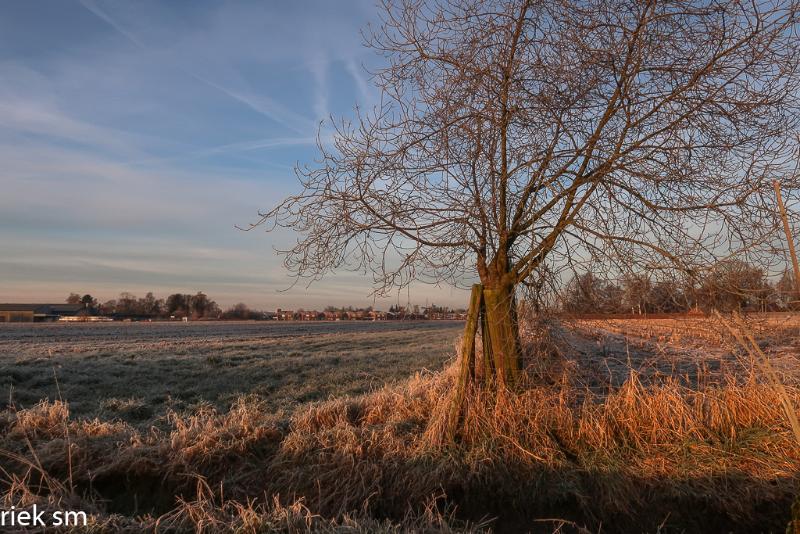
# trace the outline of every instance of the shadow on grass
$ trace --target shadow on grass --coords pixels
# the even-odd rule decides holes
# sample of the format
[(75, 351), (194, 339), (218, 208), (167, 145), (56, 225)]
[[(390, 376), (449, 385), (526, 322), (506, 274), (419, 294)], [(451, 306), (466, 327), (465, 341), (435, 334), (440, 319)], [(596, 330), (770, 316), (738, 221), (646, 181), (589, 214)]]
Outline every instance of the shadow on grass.
[[(374, 519), (401, 522), (411, 513), (420, 513), (435, 495), (442, 511), (455, 509), (455, 518), (477, 524), (491, 518), (490, 527), (494, 532), (552, 532), (561, 521), (596, 532), (782, 532), (789, 521), (790, 509), (798, 479), (761, 480), (735, 471), (722, 476), (673, 479), (633, 478), (623, 473), (582, 473), (572, 470), (532, 469), (528, 466), (499, 465), (477, 472), (458, 466), (442, 458), (354, 466), (351, 457), (341, 457), (338, 462), (313, 465), (286, 465), (287, 458), (266, 457), (255, 450), (244, 453), (253, 456), (245, 465), (208, 465), (208, 470), (224, 469), (227, 474), (207, 478), (208, 486), (219, 488), (228, 500), (268, 502), (276, 494), (287, 505), (300, 500), (314, 512), (330, 518), (361, 512)], [(76, 491), (91, 497), (105, 513), (134, 517), (146, 514), (157, 516), (173, 511), (180, 500), (189, 502), (201, 498), (197, 493), (197, 473), (163, 473), (163, 466), (155, 462), (103, 470), (88, 480), (79, 480)], [(339, 485), (329, 486), (332, 474), (343, 474)], [(260, 456), (264, 464), (251, 461)]]

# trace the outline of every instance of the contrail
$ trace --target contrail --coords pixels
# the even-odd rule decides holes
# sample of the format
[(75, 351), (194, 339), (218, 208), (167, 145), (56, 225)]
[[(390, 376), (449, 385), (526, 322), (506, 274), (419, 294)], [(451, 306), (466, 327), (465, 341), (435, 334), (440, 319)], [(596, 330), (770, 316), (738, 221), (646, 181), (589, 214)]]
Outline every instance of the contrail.
[[(293, 113), (270, 97), (260, 95), (257, 100), (250, 96), (236, 92), (191, 71), (180, 65), (174, 66), (186, 75), (224, 94), (230, 98), (246, 106), (260, 114), (300, 134), (306, 134), (314, 129), (314, 121)], [(111, 16), (89, 0), (80, 0), (80, 5), (105, 22), (116, 31), (142, 50), (148, 50), (151, 48), (141, 42), (138, 38), (115, 21)]]

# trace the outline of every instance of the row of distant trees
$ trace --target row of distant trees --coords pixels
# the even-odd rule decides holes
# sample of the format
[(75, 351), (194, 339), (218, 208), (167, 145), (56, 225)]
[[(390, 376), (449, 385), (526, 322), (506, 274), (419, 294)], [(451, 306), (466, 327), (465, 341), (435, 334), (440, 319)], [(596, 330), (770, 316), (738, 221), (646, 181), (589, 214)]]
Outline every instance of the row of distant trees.
[[(730, 260), (718, 264), (698, 280), (676, 276), (666, 279), (654, 279), (646, 274), (631, 274), (615, 280), (590, 272), (574, 276), (560, 293), (560, 308), (569, 313), (677, 313), (698, 309), (704, 311), (779, 311), (800, 310), (800, 301), (792, 273), (788, 270), (774, 283), (770, 282), (764, 269), (739, 260)], [(101, 303), (89, 294), (71, 293), (65, 302), (73, 304), (82, 303), (86, 314), (116, 317), (155, 318), (227, 319), (240, 320), (265, 319), (266, 313), (251, 309), (244, 303), (235, 304), (224, 311), (204, 293), (189, 294), (173, 293), (165, 299), (156, 298), (151, 291), (141, 298), (124, 291), (119, 297)], [(327, 306), (325, 312), (354, 311), (353, 307), (341, 308)], [(390, 313), (411, 313), (411, 309), (391, 306)], [(415, 306), (412, 314), (421, 315), (419, 308)]]
[(82, 295), (71, 293), (65, 302), (72, 304), (82, 303), (86, 314), (116, 317), (128, 317), (162, 319), (166, 318), (217, 319), (252, 319), (263, 318), (263, 313), (249, 309), (244, 303), (239, 303), (223, 311), (215, 301), (202, 292), (191, 294), (174, 293), (165, 298), (158, 298), (151, 292), (140, 298), (129, 292), (122, 292), (117, 299), (112, 299), (101, 303), (89, 294)]
[[(244, 303), (238, 303), (224, 310), (202, 292), (192, 294), (171, 293), (166, 299), (158, 298), (151, 292), (140, 298), (130, 292), (123, 292), (118, 297), (101, 303), (90, 294), (71, 293), (65, 301), (70, 304), (81, 304), (85, 307), (81, 314), (125, 318), (158, 319), (181, 318), (187, 317), (193, 320), (204, 319), (255, 320), (275, 318), (275, 313), (251, 309)], [(309, 314), (315, 319), (329, 319), (333, 317), (340, 319), (348, 319), (369, 317), (374, 310), (372, 306), (355, 308), (351, 306), (344, 307), (326, 306), (323, 312), (312, 311), (299, 308), (293, 311), (284, 311), (280, 319), (285, 319), (285, 313), (293, 320), (308, 319)], [(389, 315), (395, 318), (412, 319), (442, 318), (438, 316), (450, 313), (463, 313), (465, 310), (454, 310), (447, 307), (432, 305), (423, 310), (417, 305), (406, 307), (397, 305), (390, 308)]]
[(632, 274), (613, 281), (590, 272), (574, 276), (567, 285), (561, 296), (561, 306), (564, 311), (572, 313), (665, 313), (686, 312), (696, 308), (705, 312), (716, 310), (722, 312), (737, 311), (786, 311), (800, 309), (793, 273), (787, 271), (776, 282), (771, 283), (763, 269), (739, 260), (731, 260), (718, 264), (698, 280), (676, 276), (669, 279), (655, 280), (645, 274)]

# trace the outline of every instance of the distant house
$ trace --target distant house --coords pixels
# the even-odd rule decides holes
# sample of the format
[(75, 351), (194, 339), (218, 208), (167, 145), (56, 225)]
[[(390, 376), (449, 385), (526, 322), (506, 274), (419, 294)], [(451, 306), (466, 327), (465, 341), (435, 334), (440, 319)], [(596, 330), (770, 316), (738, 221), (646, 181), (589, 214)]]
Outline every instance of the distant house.
[(294, 319), (294, 312), (290, 310), (283, 310), (278, 308), (275, 315), (276, 319), (285, 321)]
[(85, 307), (83, 303), (71, 304), (19, 304), (10, 303), (6, 304), (0, 304), (0, 322), (28, 322), (55, 321), (62, 317), (71, 316), (77, 316)]
[(387, 319), (387, 313), (381, 311), (373, 310), (369, 312), (369, 317), (374, 321), (382, 321)]
[(325, 320), (325, 314), (321, 312), (314, 310), (308, 310), (304, 311), (295, 313), (295, 319), (306, 321), (310, 321)]

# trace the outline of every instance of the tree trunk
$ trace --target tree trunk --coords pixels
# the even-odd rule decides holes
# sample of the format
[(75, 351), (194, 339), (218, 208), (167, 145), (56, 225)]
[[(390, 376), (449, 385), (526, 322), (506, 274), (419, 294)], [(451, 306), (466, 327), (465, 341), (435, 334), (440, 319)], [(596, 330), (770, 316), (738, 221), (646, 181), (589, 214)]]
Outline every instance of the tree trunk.
[(462, 406), (468, 385), (475, 377), (476, 364), (475, 359), (475, 338), (480, 323), (481, 305), (483, 297), (481, 284), (474, 284), (472, 288), (470, 303), (462, 344), (460, 366), (458, 378), (447, 423), (447, 440), (452, 441), (455, 436), (460, 421)]
[(484, 359), (485, 365), (491, 365), (491, 369), (483, 369), (487, 376), (492, 376), (498, 388), (511, 387), (517, 382), (522, 367), (521, 362), (521, 345), (519, 337), (515, 292), (515, 287), (512, 283), (485, 287), (483, 291), (484, 309), (483, 334), (484, 342)]
[[(448, 442), (453, 442), (461, 424), (463, 405), (469, 384), (482, 379), (488, 388), (495, 388), (498, 393), (507, 388), (513, 387), (518, 380), (521, 369), (521, 346), (519, 338), (515, 292), (514, 284), (498, 285), (487, 288), (479, 284), (473, 286), (462, 345), (458, 377), (443, 427), (434, 424), (434, 434), (438, 440), (441, 436)], [(475, 352), (475, 340), (479, 324), (482, 330), (483, 357), (478, 361)]]
[[(522, 368), (520, 343), (515, 294), (515, 288), (513, 284), (487, 286), (473, 285), (470, 307), (464, 333), (458, 389), (461, 390), (466, 382), (472, 379), (482, 380), (487, 387), (512, 387), (517, 381)], [(481, 359), (474, 358), (474, 339), (479, 324), (481, 329), (483, 354)]]

